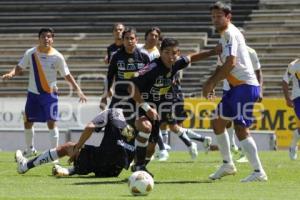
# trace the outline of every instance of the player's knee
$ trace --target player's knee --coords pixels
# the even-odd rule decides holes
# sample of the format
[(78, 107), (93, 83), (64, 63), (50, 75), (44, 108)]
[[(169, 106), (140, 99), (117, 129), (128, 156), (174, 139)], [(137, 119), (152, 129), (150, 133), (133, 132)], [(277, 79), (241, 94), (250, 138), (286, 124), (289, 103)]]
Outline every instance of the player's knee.
[(152, 125), (150, 121), (148, 120), (137, 120), (135, 123), (135, 125), (137, 129), (137, 130), (147, 133), (151, 133), (152, 127)]

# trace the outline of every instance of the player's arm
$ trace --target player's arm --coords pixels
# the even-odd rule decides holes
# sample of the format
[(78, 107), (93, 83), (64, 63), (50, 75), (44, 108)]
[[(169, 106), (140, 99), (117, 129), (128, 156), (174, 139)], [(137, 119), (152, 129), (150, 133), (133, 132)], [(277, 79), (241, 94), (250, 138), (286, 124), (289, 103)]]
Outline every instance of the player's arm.
[(215, 72), (213, 74), (206, 82), (203, 87), (203, 92), (202, 92), (204, 97), (207, 98), (208, 96), (213, 90), (219, 81), (220, 81), (226, 78), (230, 73), (235, 66), (236, 62), (236, 57), (234, 56), (228, 56), (226, 59), (225, 63), (220, 67), (216, 68)]
[(218, 54), (222, 52), (222, 47), (219, 43), (218, 45), (216, 45), (213, 49), (205, 51), (202, 51), (198, 53), (189, 54), (188, 57), (190, 58), (190, 62), (194, 62), (205, 59)]
[(87, 100), (86, 96), (84, 94), (81, 89), (78, 85), (74, 79), (74, 77), (70, 74), (69, 74), (64, 77), (66, 81), (70, 83), (72, 85), (73, 89), (77, 91), (77, 95), (78, 95), (80, 99), (79, 101), (82, 102), (86, 102)]
[(5, 80), (7, 80), (13, 78), (15, 76), (22, 75), (23, 73), (23, 69), (19, 66), (17, 64), (17, 66), (13, 68), (10, 72), (3, 75), (2, 74), (2, 79)]
[(147, 103), (146, 103), (142, 97), (142, 96), (138, 87), (133, 83), (134, 84), (129, 84), (128, 91), (132, 96), (132, 97), (137, 104), (138, 105), (145, 111), (148, 117), (152, 120), (158, 120), (159, 118), (159, 117), (156, 110), (153, 108)]
[(90, 137), (94, 131), (95, 129), (95, 124), (91, 122), (85, 127), (85, 128), (80, 137), (78, 141), (75, 145), (73, 151), (73, 152), (69, 159), (69, 163), (72, 163), (78, 156), (81, 149), (85, 143)]
[(283, 78), (282, 83), (282, 92), (283, 90), (284, 97), (286, 101), (286, 105), (289, 107), (294, 107), (294, 105), (289, 93), (289, 76), (288, 72), (286, 72)]

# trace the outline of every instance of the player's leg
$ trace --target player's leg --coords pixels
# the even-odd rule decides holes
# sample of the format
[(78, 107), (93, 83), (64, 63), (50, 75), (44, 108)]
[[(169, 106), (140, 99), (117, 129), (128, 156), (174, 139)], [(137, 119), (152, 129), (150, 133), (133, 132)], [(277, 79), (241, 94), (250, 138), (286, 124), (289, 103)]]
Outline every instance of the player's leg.
[(237, 154), (238, 152), (238, 146), (236, 145), (235, 138), (235, 133), (234, 126), (231, 120), (226, 126), (226, 127), (229, 137), (230, 146), (232, 153)]
[(300, 119), (300, 97), (297, 98), (293, 100), (294, 106), (294, 110), (297, 117), (297, 128), (293, 133), (292, 139), (289, 150), (289, 155), (291, 160), (295, 160), (297, 159), (298, 143), (300, 139)]
[(35, 133), (34, 126), (34, 122), (43, 122), (44, 118), (42, 111), (42, 106), (41, 108), (39, 101), (38, 96), (39, 95), (28, 92), (25, 106), (24, 121), (24, 130), (25, 136), (26, 148), (23, 152), (23, 155), (26, 157), (34, 156), (38, 153), (37, 152), (34, 145), (34, 137)]
[(221, 177), (229, 175), (233, 175), (236, 173), (236, 169), (234, 164), (233, 161), (230, 149), (229, 137), (227, 132), (226, 130), (226, 126), (230, 120), (230, 117), (234, 116), (234, 114), (232, 110), (232, 105), (230, 104), (234, 103), (230, 97), (233, 96), (228, 94), (233, 91), (228, 91), (228, 93), (227, 94), (223, 96), (221, 101), (218, 105), (216, 112), (217, 118), (216, 116), (213, 120), (212, 118), (212, 124), (219, 150), (221, 154), (223, 164), (220, 167), (217, 171), (209, 176), (209, 178), (213, 180), (223, 178)]
[(169, 125), (171, 132), (172, 132), (178, 135), (178, 136), (184, 143), (188, 148), (189, 149), (189, 153), (191, 156), (191, 157), (193, 160), (197, 158), (198, 154), (197, 144), (196, 143), (191, 141), (189, 137), (187, 135), (185, 129), (180, 126), (179, 125), (175, 123), (176, 124), (169, 124)]
[(235, 112), (236, 116), (234, 120), (235, 128), (236, 135), (240, 142), (241, 147), (249, 161), (249, 162), (253, 169), (253, 173), (252, 173), (246, 178), (241, 180), (242, 182), (257, 181), (266, 181), (267, 177), (260, 160), (256, 144), (253, 138), (250, 134), (249, 128), (252, 124), (253, 120), (253, 107), (259, 96), (260, 91), (259, 87), (255, 86), (247, 85), (241, 85), (236, 88), (235, 93), (236, 99), (239, 103), (235, 107), (238, 112)]
[(23, 156), (21, 151), (19, 150), (16, 151), (16, 155), (15, 155), (18, 165), (18, 173), (22, 174), (26, 172), (32, 168), (51, 162), (52, 162), (57, 159), (63, 157), (67, 155), (69, 156), (72, 155), (73, 149), (75, 145), (75, 143), (69, 142), (62, 145), (52, 149), (50, 149), (37, 156), (30, 160), (28, 160)]
[(135, 162), (136, 160), (135, 166), (131, 167), (133, 171), (142, 170), (145, 168), (145, 161), (148, 143), (149, 138), (152, 130), (152, 125), (150, 121), (144, 116), (140, 117), (135, 121), (135, 128), (139, 131), (135, 139), (136, 155), (136, 157)]

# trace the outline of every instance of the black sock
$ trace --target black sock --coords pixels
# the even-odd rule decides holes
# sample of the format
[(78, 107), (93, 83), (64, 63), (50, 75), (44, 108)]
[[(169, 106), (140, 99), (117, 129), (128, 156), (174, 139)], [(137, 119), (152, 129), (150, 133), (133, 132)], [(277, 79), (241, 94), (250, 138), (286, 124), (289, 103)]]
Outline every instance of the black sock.
[(136, 146), (136, 164), (137, 166), (142, 165), (146, 164), (145, 163), (146, 153), (147, 147), (144, 147)]
[(191, 146), (191, 142), (187, 137), (186, 139), (186, 134), (183, 134), (178, 137), (184, 142), (186, 146), (190, 147)]
[(159, 134), (158, 138), (157, 143), (159, 147), (160, 152), (161, 151), (166, 149), (165, 148), (163, 141), (162, 136)]

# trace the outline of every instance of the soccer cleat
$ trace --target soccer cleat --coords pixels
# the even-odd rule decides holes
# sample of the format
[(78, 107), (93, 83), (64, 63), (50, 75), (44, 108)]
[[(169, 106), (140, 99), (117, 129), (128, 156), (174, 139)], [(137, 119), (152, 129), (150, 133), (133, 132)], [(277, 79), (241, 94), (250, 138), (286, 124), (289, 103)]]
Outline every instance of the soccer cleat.
[(160, 161), (162, 162), (168, 160), (169, 156), (169, 154), (167, 150), (162, 150), (160, 151), (159, 152), (157, 157), (158, 161)]
[(52, 174), (53, 176), (62, 177), (69, 176), (70, 174), (69, 175), (69, 171), (68, 169), (61, 166), (57, 164), (55, 164), (52, 169)]
[(248, 161), (247, 157), (242, 153), (241, 153), (240, 157), (235, 161), (238, 163), (247, 163)]
[(23, 156), (27, 158), (34, 156), (38, 155), (37, 154), (37, 150), (33, 148), (29, 149), (31, 150), (27, 150), (27, 149), (23, 151)]
[(295, 147), (290, 147), (289, 150), (289, 156), (291, 160), (296, 160), (297, 158), (297, 153), (298, 147), (297, 146)]
[(21, 151), (22, 150), (17, 150), (15, 154), (15, 158), (17, 163), (17, 171), (19, 174), (23, 174), (27, 172), (28, 170), (27, 164), (27, 160), (23, 155)]
[(255, 172), (255, 171), (247, 177), (241, 180), (241, 182), (252, 182), (256, 181), (260, 182), (264, 182), (268, 180), (267, 175), (266, 176), (265, 172)]
[(191, 146), (189, 148), (189, 152), (193, 161), (194, 160), (197, 158), (198, 154), (197, 144), (193, 142), (191, 142)]
[(203, 146), (204, 150), (206, 154), (207, 154), (210, 149), (210, 146), (212, 142), (212, 138), (208, 136), (206, 136), (204, 137)]
[(225, 176), (231, 175), (235, 175), (237, 171), (235, 165), (233, 164), (223, 163), (225, 164), (221, 165), (219, 169), (214, 173), (209, 176), (209, 179), (213, 180), (220, 179)]

